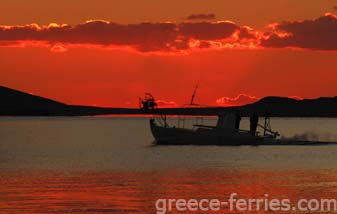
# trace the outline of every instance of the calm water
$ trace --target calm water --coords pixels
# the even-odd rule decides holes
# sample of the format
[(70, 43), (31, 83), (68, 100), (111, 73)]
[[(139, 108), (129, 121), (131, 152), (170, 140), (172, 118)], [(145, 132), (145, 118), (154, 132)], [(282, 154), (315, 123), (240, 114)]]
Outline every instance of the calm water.
[[(337, 146), (263, 146), (255, 147), (245, 146), (241, 147), (197, 146), (152, 146), (153, 140), (150, 132), (147, 118), (113, 118), (85, 117), (81, 118), (0, 118), (0, 213), (155, 213), (155, 201), (159, 198), (228, 198), (229, 193), (236, 192), (242, 198), (259, 198), (265, 194), (275, 197), (295, 199), (304, 198), (337, 198)], [(314, 140), (337, 141), (337, 119), (274, 119), (272, 126), (286, 137), (301, 137)], [(214, 119), (204, 120), (205, 125), (215, 123)], [(244, 119), (242, 127), (248, 127), (248, 121)], [(184, 125), (189, 126), (193, 119)]]

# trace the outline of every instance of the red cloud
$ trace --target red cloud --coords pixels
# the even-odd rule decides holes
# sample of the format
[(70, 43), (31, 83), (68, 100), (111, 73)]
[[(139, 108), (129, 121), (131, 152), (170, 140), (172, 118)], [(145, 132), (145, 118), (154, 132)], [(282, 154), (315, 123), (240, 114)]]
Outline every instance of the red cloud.
[(174, 101), (157, 100), (156, 100), (156, 104), (157, 103), (159, 107), (166, 108), (171, 108), (178, 107), (178, 104)]
[(50, 50), (51, 52), (60, 53), (67, 52), (68, 51), (67, 48), (66, 48), (61, 45), (54, 45)]
[(222, 97), (216, 100), (216, 102), (218, 105), (225, 106), (239, 106), (252, 103), (257, 101), (261, 98), (258, 97), (245, 94), (242, 93), (233, 98), (229, 97)]
[(305, 99), (299, 96), (295, 95), (296, 96), (292, 96), (288, 97), (296, 100), (301, 100)]

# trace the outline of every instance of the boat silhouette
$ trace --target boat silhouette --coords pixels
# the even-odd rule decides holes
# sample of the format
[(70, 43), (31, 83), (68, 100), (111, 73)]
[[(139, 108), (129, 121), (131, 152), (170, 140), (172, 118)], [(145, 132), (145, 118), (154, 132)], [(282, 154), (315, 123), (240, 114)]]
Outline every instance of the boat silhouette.
[(337, 142), (330, 142), (314, 141), (282, 138), (279, 133), (271, 130), (270, 125), (270, 118), (265, 116), (264, 125), (256, 124), (263, 130), (261, 133), (254, 130), (242, 130), (237, 128), (234, 112), (229, 114), (219, 115), (217, 124), (213, 126), (198, 124), (194, 124), (192, 129), (182, 127), (170, 126), (166, 120), (166, 115), (159, 118), (154, 118), (150, 119), (150, 126), (152, 134), (155, 139), (155, 144), (160, 145), (210, 145), (233, 146), (241, 146), (248, 145), (252, 146), (269, 145), (328, 145), (337, 144)]
[[(279, 132), (272, 130), (271, 125), (270, 113), (267, 110), (264, 114), (264, 121), (263, 125), (259, 124), (259, 115), (254, 111), (250, 113), (250, 130), (244, 130), (240, 129), (241, 116), (239, 111), (233, 110), (232, 112), (224, 113), (218, 115), (218, 120), (216, 125), (212, 126), (200, 124), (194, 124), (191, 129), (186, 128), (180, 126), (178, 122), (178, 127), (169, 125), (166, 119), (166, 115), (161, 115), (157, 120), (154, 118), (150, 119), (150, 126), (152, 134), (155, 139), (155, 143), (161, 145), (216, 145), (233, 146), (250, 145), (254, 146), (263, 145), (318, 145), (337, 144), (337, 142), (331, 142), (313, 141), (294, 139), (281, 138)], [(194, 101), (198, 87), (198, 84), (193, 92), (189, 106), (195, 105)], [(257, 131), (258, 127), (262, 129), (261, 133)], [(151, 101), (155, 102), (154, 98), (152, 97)], [(180, 121), (181, 117), (182, 116), (178, 116)], [(183, 119), (183, 125), (184, 123), (184, 117)]]

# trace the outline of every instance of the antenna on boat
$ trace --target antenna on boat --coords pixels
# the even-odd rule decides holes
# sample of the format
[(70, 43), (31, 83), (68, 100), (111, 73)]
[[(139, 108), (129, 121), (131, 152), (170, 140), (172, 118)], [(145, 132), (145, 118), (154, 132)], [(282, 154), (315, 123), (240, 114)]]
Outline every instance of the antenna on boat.
[(194, 90), (191, 98), (190, 105), (195, 105), (194, 102), (194, 98), (195, 98), (198, 87), (198, 84), (197, 84)]

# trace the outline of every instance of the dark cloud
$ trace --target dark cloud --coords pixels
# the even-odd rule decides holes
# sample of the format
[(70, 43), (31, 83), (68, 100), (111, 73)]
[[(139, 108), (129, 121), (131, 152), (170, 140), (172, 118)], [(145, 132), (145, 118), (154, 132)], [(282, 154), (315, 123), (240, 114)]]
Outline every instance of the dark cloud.
[(240, 48), (271, 47), (276, 48), (293, 47), (317, 50), (337, 50), (337, 16), (332, 14), (328, 14), (313, 20), (286, 22), (271, 25), (268, 32), (257, 31), (247, 26), (239, 26), (231, 21), (209, 22), (194, 22), (172, 23), (168, 22), (160, 23), (121, 24), (98, 20), (90, 21), (73, 26), (52, 24), (48, 26), (39, 26), (35, 24), (15, 26), (0, 26), (0, 46), (17, 46), (34, 45), (38, 44), (51, 47), (51, 51), (62, 52), (68, 50), (70, 45), (92, 45), (106, 47), (125, 47), (142, 52), (154, 52), (158, 51), (167, 52), (174, 52), (194, 49), (199, 48), (205, 49), (210, 48)]
[(19, 41), (35, 41), (48, 42), (52, 44), (86, 44), (107, 46), (111, 45), (120, 46), (129, 46), (139, 51), (145, 52), (158, 51), (185, 50), (189, 48), (189, 39), (210, 40), (225, 39), (233, 34), (239, 27), (232, 23), (228, 22), (208, 23), (209, 22), (197, 23), (184, 23), (180, 24), (172, 23), (145, 23), (124, 25), (103, 21), (90, 21), (85, 23), (73, 26), (65, 25), (55, 25), (40, 27), (36, 25), (14, 26), (0, 26), (0, 42)]
[(209, 42), (205, 41), (201, 41), (199, 47), (200, 48), (209, 48), (211, 45)]
[(172, 23), (147, 23), (124, 25), (102, 21), (91, 21), (88, 22), (71, 27), (72, 26), (43, 27), (43, 28), (33, 25), (8, 27), (0, 27), (0, 40), (3, 41), (45, 41), (53, 43), (82, 44), (105, 45), (118, 45), (131, 46), (142, 51), (152, 51), (165, 49), (167, 48), (167, 44), (172, 43), (176, 40), (177, 34), (176, 25)]
[(204, 40), (217, 40), (226, 38), (231, 36), (235, 31), (239, 29), (239, 28), (240, 27), (233, 23), (229, 22), (219, 22), (213, 23), (205, 22), (202, 22), (198, 23), (183, 23), (179, 25), (179, 28), (180, 32), (183, 36), (195, 39)]
[(279, 48), (286, 47), (293, 47), (310, 49), (317, 50), (337, 50), (337, 16), (331, 14), (327, 14), (314, 20), (310, 20), (291, 22), (284, 22), (277, 25), (273, 32), (268, 38), (261, 41), (261, 45), (267, 47), (275, 47)]
[(252, 29), (248, 27), (240, 27), (239, 32), (238, 30), (238, 35), (240, 39), (257, 39), (256, 36), (256, 31), (255, 31)]
[(193, 14), (187, 17), (187, 20), (211, 20), (216, 18), (216, 15), (212, 13), (208, 13), (210, 14)]
[(332, 7), (336, 10), (337, 10), (337, 6)]

